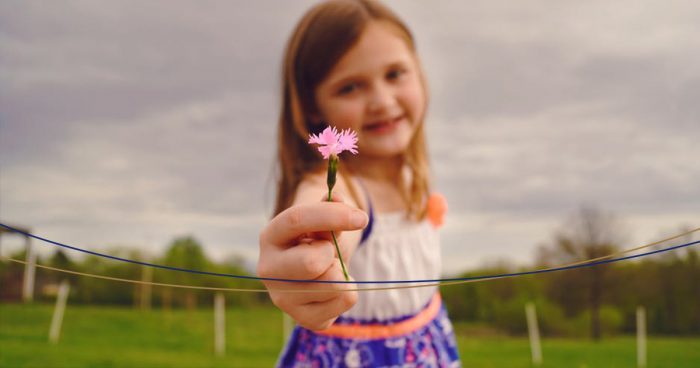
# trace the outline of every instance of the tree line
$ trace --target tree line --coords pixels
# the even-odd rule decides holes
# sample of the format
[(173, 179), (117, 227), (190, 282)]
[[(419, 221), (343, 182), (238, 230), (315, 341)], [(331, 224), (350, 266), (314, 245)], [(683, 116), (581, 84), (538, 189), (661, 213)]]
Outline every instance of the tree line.
[[(441, 291), (452, 319), (490, 325), (513, 334), (527, 333), (524, 305), (532, 301), (537, 309), (540, 328), (545, 335), (562, 336), (589, 336), (593, 339), (621, 333), (635, 333), (636, 309), (640, 306), (646, 309), (648, 329), (652, 334), (685, 335), (700, 335), (700, 244), (634, 260), (539, 274), (443, 287)], [(534, 265), (519, 269), (505, 266), (483, 268), (463, 273), (461, 277), (499, 274), (572, 264), (589, 259), (606, 260), (605, 256), (618, 253), (617, 258), (635, 253), (619, 254), (623, 235), (615, 216), (594, 208), (582, 208), (555, 233), (552, 241), (539, 247)], [(639, 251), (643, 252), (691, 242), (691, 235)]]
[[(700, 245), (682, 249), (629, 261), (540, 274), (441, 287), (441, 292), (452, 319), (485, 326), (512, 334), (526, 334), (525, 303), (534, 302), (537, 308), (540, 328), (544, 335), (559, 336), (589, 336), (596, 340), (604, 336), (635, 332), (635, 311), (638, 306), (646, 307), (649, 331), (655, 334), (700, 335)], [(57, 284), (66, 278), (71, 284), (70, 303), (132, 305), (136, 307), (173, 308), (193, 308), (212, 304), (212, 291), (204, 290), (157, 287), (110, 281), (37, 269), (35, 300), (53, 301)], [(619, 252), (622, 239), (620, 228), (613, 216), (593, 208), (583, 208), (569, 219), (553, 236), (551, 241), (539, 247), (534, 265), (518, 269), (506, 265), (485, 267), (462, 273), (460, 277), (481, 276), (552, 267), (605, 256)], [(223, 288), (264, 288), (258, 281), (202, 275), (159, 269), (92, 256), (73, 259), (59, 247), (51, 256), (37, 262), (52, 267), (121, 278), (175, 284)], [(117, 256), (175, 267), (238, 275), (249, 275), (241, 258), (216, 263), (207, 257), (201, 244), (190, 235), (173, 240), (162, 256), (155, 259), (145, 259), (138, 251), (123, 249), (110, 253)], [(0, 301), (17, 301), (21, 299), (23, 264), (0, 261)], [(271, 303), (266, 293), (226, 292), (227, 305), (250, 306)], [(651, 249), (693, 241), (689, 236)], [(12, 258), (23, 259), (25, 254), (18, 252)]]
[[(71, 294), (69, 299), (71, 303), (129, 305), (140, 307), (178, 308), (195, 308), (213, 303), (213, 291), (159, 286), (152, 287), (146, 285), (104, 280), (37, 268), (34, 299), (40, 301), (53, 300), (57, 285), (63, 280), (68, 280), (71, 285)], [(159, 283), (218, 288), (263, 288), (262, 284), (255, 281), (235, 278), (211, 276), (149, 267), (90, 255), (77, 259), (72, 259), (62, 248), (58, 248), (51, 256), (44, 259), (39, 258), (36, 263), (51, 267), (118, 278)], [(108, 253), (114, 256), (183, 269), (199, 270), (216, 273), (249, 276), (240, 257), (221, 262), (214, 262), (206, 256), (201, 243), (191, 236), (176, 238), (171, 242), (162, 256), (151, 259), (145, 258), (140, 251), (129, 249), (116, 249)], [(3, 286), (0, 290), (0, 301), (21, 301), (22, 279), (25, 265), (8, 261), (0, 263), (0, 282)], [(267, 293), (225, 292), (228, 305), (247, 306), (268, 303)], [(24, 250), (10, 257), (17, 259), (25, 259)], [(148, 304), (144, 303), (144, 298), (148, 298)]]

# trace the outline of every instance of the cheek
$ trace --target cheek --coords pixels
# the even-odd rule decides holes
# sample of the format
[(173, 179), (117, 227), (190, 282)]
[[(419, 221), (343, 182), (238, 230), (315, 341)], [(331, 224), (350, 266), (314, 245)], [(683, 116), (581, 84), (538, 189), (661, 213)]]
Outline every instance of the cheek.
[(424, 110), (425, 112), (426, 98), (423, 89), (419, 83), (413, 83), (411, 86), (407, 86), (402, 92), (401, 98), (405, 109), (408, 110), (414, 121), (418, 122), (423, 118)]
[(326, 105), (323, 112), (325, 117), (328, 121), (330, 123), (338, 128), (352, 128), (356, 130), (361, 123), (363, 109), (361, 105), (358, 101), (336, 101)]

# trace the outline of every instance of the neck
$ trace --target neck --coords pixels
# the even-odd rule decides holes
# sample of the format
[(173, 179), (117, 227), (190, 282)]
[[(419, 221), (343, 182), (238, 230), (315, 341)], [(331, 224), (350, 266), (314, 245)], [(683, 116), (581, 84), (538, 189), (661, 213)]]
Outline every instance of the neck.
[(403, 163), (403, 159), (399, 156), (383, 158), (362, 156), (357, 156), (345, 161), (353, 173), (368, 180), (377, 181), (388, 181), (394, 183), (400, 180)]

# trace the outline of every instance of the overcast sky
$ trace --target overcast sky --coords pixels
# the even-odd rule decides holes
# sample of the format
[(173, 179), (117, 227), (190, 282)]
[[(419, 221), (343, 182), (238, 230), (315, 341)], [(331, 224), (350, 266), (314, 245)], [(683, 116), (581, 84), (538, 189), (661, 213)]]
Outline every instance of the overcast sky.
[[(219, 259), (242, 254), (252, 263), (257, 259), (257, 236), (272, 210), (274, 187), (272, 172), (278, 107), (279, 73), (283, 46), (296, 21), (314, 1), (4, 1), (0, 2), (0, 223), (30, 227), (37, 235), (98, 251), (126, 245), (156, 255), (176, 236), (192, 234), (203, 243), (209, 256)], [(533, 261), (535, 246), (549, 242), (554, 233), (580, 205), (596, 206), (619, 217), (628, 247), (676, 232), (680, 226), (700, 226), (700, 3), (693, 1), (401, 1), (387, 2), (413, 29), (430, 84), (431, 102), (427, 123), (435, 188), (446, 195), (451, 209), (442, 233), (445, 274), (507, 259), (520, 265)], [(20, 248), (21, 238), (4, 236), (3, 255)], [(46, 254), (53, 246), (34, 242)]]

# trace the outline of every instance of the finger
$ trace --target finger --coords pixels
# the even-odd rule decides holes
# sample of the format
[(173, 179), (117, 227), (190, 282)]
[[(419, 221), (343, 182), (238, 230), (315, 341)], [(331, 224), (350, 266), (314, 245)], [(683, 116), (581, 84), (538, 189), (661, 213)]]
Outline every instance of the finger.
[(279, 247), (288, 247), (301, 235), (311, 232), (353, 230), (363, 229), (368, 224), (368, 217), (366, 213), (360, 210), (352, 208), (344, 204), (336, 203), (321, 202), (317, 203), (294, 206), (282, 212), (272, 219), (260, 237), (261, 246), (275, 245)]
[(339, 296), (330, 300), (322, 302), (315, 302), (302, 306), (305, 315), (310, 316), (309, 321), (309, 325), (311, 329), (323, 329), (329, 327), (328, 320), (334, 320), (341, 314), (345, 312), (354, 306), (358, 297), (357, 292), (346, 292)]
[[(307, 234), (308, 236), (306, 243), (310, 240), (324, 240), (331, 241), (332, 243), (333, 237), (333, 233), (332, 235), (330, 231), (324, 231), (320, 232), (314, 232)], [(340, 240), (341, 236), (343, 232), (341, 231), (335, 231), (333, 232), (336, 238), (336, 240)]]
[[(270, 291), (270, 295), (274, 304), (284, 310), (290, 310), (306, 304), (329, 301), (351, 291), (346, 291), (357, 287), (353, 284), (341, 283), (303, 283), (283, 282), (265, 281), (265, 285)], [(339, 281), (344, 280), (341, 265), (336, 261), (332, 267), (315, 281)], [(304, 289), (306, 292), (285, 292), (284, 290)], [(316, 292), (309, 292), (307, 291), (318, 291)], [(350, 280), (354, 281), (351, 276)]]
[(330, 327), (335, 321), (337, 317), (329, 319), (323, 320), (311, 314), (307, 306), (297, 306), (286, 311), (294, 320), (298, 324), (302, 327), (311, 330), (315, 331), (324, 330)]
[[(296, 242), (299, 243), (309, 243), (315, 240), (323, 240), (332, 241), (333, 237), (330, 231), (321, 231), (319, 232), (310, 232), (302, 235)], [(342, 233), (341, 231), (335, 231), (334, 233), (337, 240), (339, 240)]]
[(263, 257), (267, 260), (274, 260), (274, 262), (268, 261), (259, 265), (258, 270), (258, 275), (262, 277), (271, 278), (297, 279), (310, 280), (315, 279), (326, 273), (329, 268), (331, 268), (335, 260), (335, 248), (333, 244), (325, 240), (313, 240), (307, 243), (301, 243), (297, 245), (286, 249), (278, 250), (269, 250), (272, 254), (268, 257)]

